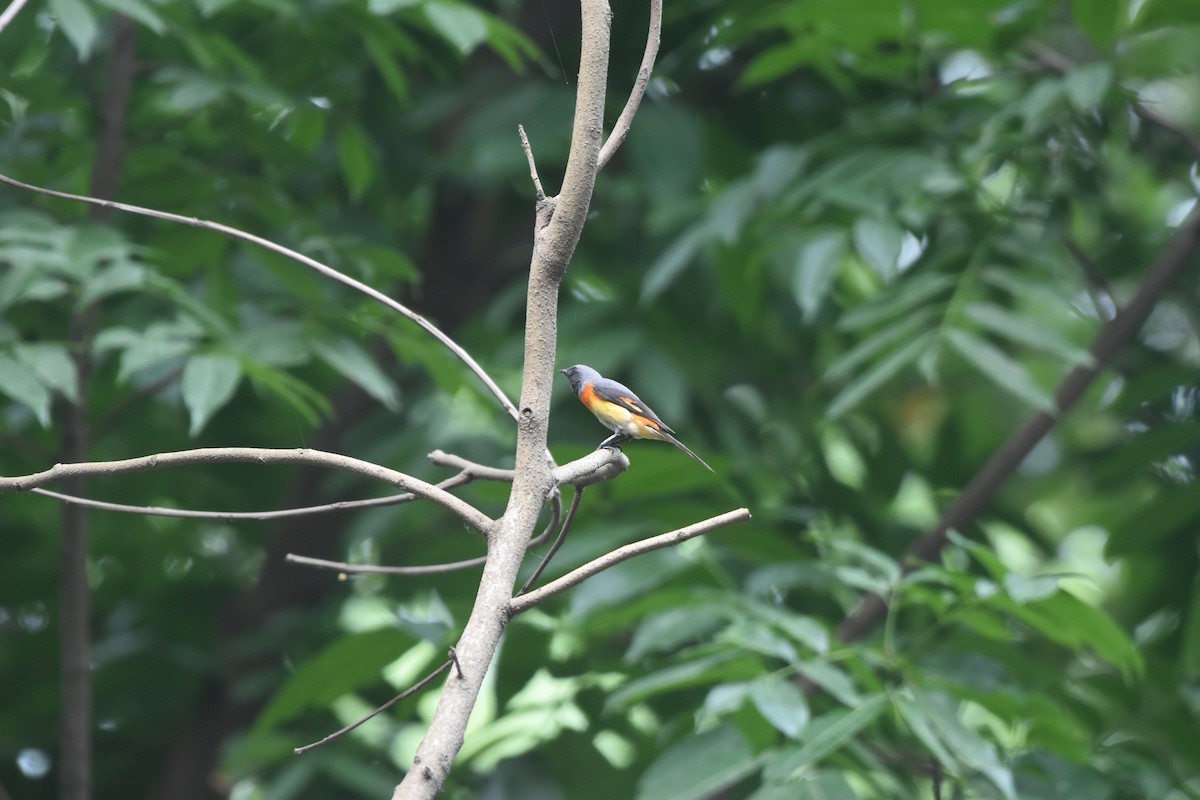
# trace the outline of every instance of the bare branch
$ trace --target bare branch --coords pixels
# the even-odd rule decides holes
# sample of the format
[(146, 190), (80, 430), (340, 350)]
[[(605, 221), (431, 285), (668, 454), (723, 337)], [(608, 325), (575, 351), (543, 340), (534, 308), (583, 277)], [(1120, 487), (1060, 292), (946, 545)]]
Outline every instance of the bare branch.
[(362, 718), (323, 738), (311, 744), (293, 749), (295, 755), (300, 755), (323, 745), (355, 729), (400, 701), (410, 696), (421, 689), (437, 677), (448, 670), (453, 665), (458, 666), (452, 650), (451, 655), (445, 662), (420, 681), (391, 699)]
[(539, 177), (534, 156), (525, 130), (522, 124), (518, 124), (518, 130), (520, 139), (530, 170), (531, 179), (535, 188), (536, 198), (539, 203), (547, 199)]
[[(268, 511), (241, 512), (211, 511), (125, 504), (102, 501), (61, 493), (41, 488), (35, 488), (30, 491), (63, 502), (100, 510), (143, 515), (193, 519), (209, 519), (223, 521), (238, 521), (243, 520), (264, 521), (350, 510), (398, 505), (418, 499), (417, 495), (410, 493), (385, 497), (351, 501), (340, 501), (323, 505)], [(471, 477), (461, 474), (436, 484), (437, 488), (448, 490), (469, 482)]]
[(29, 0), (13, 0), (0, 16), (0, 33), (7, 27), (28, 1)]
[(0, 182), (24, 190), (58, 198), (81, 202), (104, 208), (165, 220), (219, 233), (231, 238), (242, 240), (284, 256), (373, 299), (412, 321), (436, 339), (470, 369), (484, 384), (514, 421), (520, 419), (515, 405), (469, 353), (424, 317), (370, 286), (306, 255), (269, 240), (224, 224), (128, 204), (68, 193), (28, 184), (0, 174)]
[[(428, 565), (408, 566), (396, 566), (353, 564), (297, 555), (288, 553), (285, 561), (302, 565), (335, 570), (347, 574), (378, 574), (408, 576), (415, 575), (441, 574), (473, 568), (485, 564), (487, 556), (481, 556), (465, 560)], [(542, 544), (558, 526), (562, 515), (561, 497), (556, 493), (552, 498), (552, 516), (543, 532), (528, 544), (531, 548)]]
[(581, 458), (553, 469), (552, 478), (555, 484), (559, 486), (569, 484), (579, 488), (612, 479), (629, 468), (629, 461), (622, 451), (616, 448), (600, 448)]
[(551, 547), (533, 573), (521, 588), (517, 595), (524, 595), (537, 580), (565, 541), (573, 522), (585, 488), (581, 486), (575, 489), (573, 499), (560, 533)]
[(108, 476), (121, 475), (168, 467), (202, 464), (231, 463), (285, 464), (317, 466), (344, 470), (393, 485), (442, 506), (482, 533), (488, 533), (494, 524), (492, 520), (469, 504), (444, 490), (412, 476), (352, 457), (311, 449), (279, 449), (240, 447), (206, 448), (164, 453), (117, 461), (58, 464), (42, 472), (13, 477), (0, 477), (0, 492), (30, 490), (59, 480), (80, 476)]
[[(602, 448), (572, 462), (553, 468), (551, 476), (555, 485), (585, 486), (612, 479), (629, 468), (628, 458), (617, 448)], [(440, 450), (429, 453), (429, 460), (437, 465), (461, 470), (478, 479), (512, 483), (515, 470), (497, 468), (479, 464), (454, 454), (448, 454)]]
[(509, 616), (513, 617), (549, 598), (561, 593), (600, 572), (636, 556), (675, 545), (687, 540), (730, 525), (750, 519), (751, 515), (748, 509), (742, 508), (663, 534), (620, 547), (531, 592), (515, 597), (509, 605)]
[(600, 152), (598, 160), (598, 169), (603, 169), (611, 159), (626, 137), (648, 86), (661, 42), (662, 10), (662, 0), (650, 0), (650, 19), (646, 45), (635, 83), (625, 106)]
[(450, 454), (438, 449), (429, 453), (427, 457), (432, 464), (459, 470), (473, 479), (486, 480), (505, 483), (511, 483), (513, 479), (513, 470), (494, 467), (471, 461), (455, 454)]

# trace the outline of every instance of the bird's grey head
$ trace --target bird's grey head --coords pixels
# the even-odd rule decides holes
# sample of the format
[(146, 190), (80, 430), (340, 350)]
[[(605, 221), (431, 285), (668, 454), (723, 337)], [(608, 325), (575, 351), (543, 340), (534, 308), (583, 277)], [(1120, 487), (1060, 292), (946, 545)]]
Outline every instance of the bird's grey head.
[(560, 370), (560, 372), (568, 378), (573, 392), (578, 395), (582, 387), (587, 384), (596, 382), (601, 378), (600, 374), (593, 369), (585, 365), (579, 364)]

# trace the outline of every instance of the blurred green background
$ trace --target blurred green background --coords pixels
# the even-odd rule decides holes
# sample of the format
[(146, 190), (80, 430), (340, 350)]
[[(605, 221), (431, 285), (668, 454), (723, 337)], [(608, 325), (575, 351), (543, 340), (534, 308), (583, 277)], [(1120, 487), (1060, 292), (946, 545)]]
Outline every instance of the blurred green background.
[[(634, 387), (718, 473), (714, 477), (668, 446), (630, 443), (631, 470), (587, 494), (552, 576), (618, 545), (747, 505), (753, 521), (619, 566), (512, 623), (444, 795), (456, 798), (1200, 798), (1200, 495), (1195, 484), (1200, 306), (1195, 260), (1088, 392), (937, 561), (902, 577), (898, 560), (1006, 438), (1049, 400), (1114, 308), (1126, 303), (1195, 200), (1200, 119), (1200, 4), (1191, 0), (780, 0), (668, 3), (659, 66), (627, 143), (599, 179), (588, 225), (562, 288), (559, 365), (585, 362)], [(32, 0), (0, 35), (0, 171), (26, 182), (88, 194), (98, 168), (117, 170), (117, 200), (228, 223), (308, 253), (394, 296), (446, 329), (516, 398), (534, 196), (515, 128), (526, 126), (547, 191), (556, 191), (568, 143), (578, 51), (578, 8), (569, 3), (435, 0)], [(0, 202), (0, 474), (36, 472), (61, 459), (69, 403), (83, 399), (93, 460), (204, 446), (322, 447), (437, 480), (450, 475), (424, 459), (433, 448), (510, 466), (515, 436), (510, 420), (462, 366), (412, 324), (282, 258), (193, 228), (126, 215), (96, 221), (84, 207), (3, 188)], [(348, 579), (283, 563), (286, 552), (379, 564), (424, 564), (479, 555), (481, 542), (436, 508), (417, 505), (263, 523), (230, 523), (91, 513), (95, 797), (263, 799), (390, 796), (437, 700), (431, 689), (311, 755), (290, 753), (371, 709), (436, 665), (464, 622), (479, 575)], [(59, 506), (44, 496), (0, 496), (0, 786), (20, 800), (57, 797)], [(386, 489), (347, 475), (242, 465), (162, 471), (90, 482), (92, 496), (120, 502), (218, 510), (272, 509), (383, 495)], [(647, 7), (620, 1), (614, 8), (609, 124), (622, 106), (644, 47)], [(559, 382), (550, 445), (560, 463), (584, 454), (606, 435)], [(99, 133), (114, 107), (113, 32), (125, 26), (137, 39), (120, 159)], [(893, 599), (887, 622), (849, 646), (833, 637), (838, 623), (870, 591)], [(504, 508), (505, 487), (475, 483), (461, 492), (494, 517)], [(73, 384), (73, 354), (93, 362), (84, 394)], [(1178, 130), (1134, 114), (1136, 103)]]

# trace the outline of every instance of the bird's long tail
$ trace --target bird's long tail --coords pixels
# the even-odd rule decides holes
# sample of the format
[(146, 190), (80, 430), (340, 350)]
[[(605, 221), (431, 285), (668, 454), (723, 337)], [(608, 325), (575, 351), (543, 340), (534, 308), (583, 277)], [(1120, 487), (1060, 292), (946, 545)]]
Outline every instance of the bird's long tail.
[(702, 459), (681, 442), (673, 436), (660, 429), (655, 432), (665, 441), (673, 445), (685, 453), (698, 462), (707, 469), (715, 474), (715, 470)]

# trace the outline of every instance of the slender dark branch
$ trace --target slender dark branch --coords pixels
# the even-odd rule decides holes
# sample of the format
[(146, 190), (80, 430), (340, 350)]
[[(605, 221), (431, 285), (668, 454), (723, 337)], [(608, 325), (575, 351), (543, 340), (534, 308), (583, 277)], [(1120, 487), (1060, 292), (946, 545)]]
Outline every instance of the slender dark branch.
[[(410, 566), (396, 566), (353, 564), (309, 557), (289, 553), (284, 559), (289, 562), (312, 567), (336, 570), (345, 574), (378, 574), (407, 576), (416, 575), (441, 574), (473, 568), (486, 563), (487, 555), (459, 561), (428, 565)], [(561, 516), (562, 508), (560, 496), (556, 493), (552, 497), (552, 513), (551, 518), (545, 529), (536, 537), (530, 541), (530, 548), (542, 544), (558, 526)]]
[(328, 743), (341, 736), (350, 732), (402, 700), (410, 696), (421, 689), (437, 677), (448, 670), (453, 663), (457, 668), (457, 661), (452, 655), (445, 662), (416, 684), (397, 695), (362, 718), (315, 742), (301, 747), (294, 748), (294, 754), (300, 755)]
[(518, 596), (525, 594), (540, 576), (565, 541), (571, 527), (582, 496), (586, 487), (580, 486), (575, 489), (573, 499), (561, 530), (555, 541), (533, 573), (517, 593)]
[[(1137, 332), (1171, 282), (1194, 258), (1200, 234), (1200, 204), (1197, 204), (1143, 278), (1137, 294), (1098, 334), (1090, 349), (1095, 363), (1076, 367), (1060, 384), (1055, 394), (1056, 412), (1039, 412), (1012, 435), (974, 477), (945, 512), (936, 527), (919, 538), (904, 553), (905, 569), (912, 570), (915, 563), (933, 560), (946, 544), (950, 530), (963, 530), (974, 521), (1009, 477), (1056, 423), (1078, 400), (1103, 368), (1111, 362), (1119, 347)], [(886, 616), (887, 602), (877, 595), (869, 595), (843, 621), (838, 629), (838, 638), (844, 642), (854, 641), (873, 629)]]
[(168, 467), (223, 463), (288, 464), (318, 466), (343, 470), (391, 484), (442, 506), (479, 531), (486, 532), (492, 527), (493, 521), (468, 503), (442, 489), (409, 475), (369, 462), (338, 454), (309, 449), (280, 449), (241, 447), (207, 448), (163, 453), (117, 461), (58, 464), (41, 472), (17, 477), (0, 477), (0, 492), (29, 490), (57, 481), (79, 476), (106, 476), (121, 475)]
[(600, 572), (636, 556), (675, 545), (687, 540), (750, 518), (749, 509), (741, 508), (679, 529), (620, 547), (539, 588), (514, 598), (510, 603), (508, 609), (511, 618), (547, 599), (561, 593)]
[[(398, 505), (416, 500), (418, 496), (410, 492), (392, 496), (351, 501), (340, 501), (322, 505), (267, 511), (236, 512), (199, 510), (125, 504), (102, 501), (57, 492), (41, 488), (35, 488), (29, 491), (63, 502), (100, 510), (151, 516), (228, 521), (250, 520), (263, 521), (360, 509)], [(469, 482), (471, 477), (461, 474), (436, 484), (437, 488), (448, 490)]]
[(646, 45), (635, 83), (625, 106), (600, 152), (598, 159), (598, 170), (604, 168), (628, 135), (633, 119), (639, 107), (649, 83), (661, 41), (662, 13), (662, 0), (650, 0), (650, 19)]
[(224, 224), (157, 210), (49, 189), (25, 183), (0, 174), (0, 182), (24, 190), (62, 199), (86, 203), (96, 206), (173, 222), (219, 233), (230, 238), (241, 240), (282, 255), (375, 300), (418, 325), (448, 349), (478, 377), (512, 418), (518, 421), (519, 415), (514, 404), (468, 352), (425, 318), (381, 292), (323, 263), (277, 243)]

